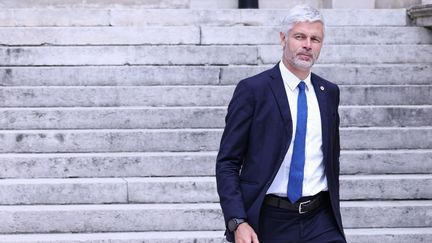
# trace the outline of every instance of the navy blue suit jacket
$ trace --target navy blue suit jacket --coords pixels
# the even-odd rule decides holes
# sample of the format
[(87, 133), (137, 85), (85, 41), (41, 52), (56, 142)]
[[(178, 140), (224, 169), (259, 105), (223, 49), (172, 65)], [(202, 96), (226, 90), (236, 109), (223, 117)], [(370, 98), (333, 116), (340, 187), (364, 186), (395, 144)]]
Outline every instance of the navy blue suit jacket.
[[(292, 119), (289, 104), (278, 64), (276, 66), (255, 76), (243, 80), (238, 83), (228, 108), (228, 112), (225, 120), (226, 124), (222, 137), (216, 165), (216, 171), (217, 187), (226, 224), (232, 218), (245, 218), (257, 233), (258, 231), (260, 211), (265, 195), (277, 172), (287, 152), (293, 134)], [(312, 73), (311, 80), (318, 100), (321, 118), (322, 130), (322, 142), (323, 160), (327, 179), (332, 210), (341, 232), (343, 233), (339, 202), (339, 157), (340, 153), (339, 132), (339, 116), (338, 112), (339, 98), (339, 90), (338, 86)], [(227, 230), (226, 234), (228, 241), (233, 241), (233, 234)]]

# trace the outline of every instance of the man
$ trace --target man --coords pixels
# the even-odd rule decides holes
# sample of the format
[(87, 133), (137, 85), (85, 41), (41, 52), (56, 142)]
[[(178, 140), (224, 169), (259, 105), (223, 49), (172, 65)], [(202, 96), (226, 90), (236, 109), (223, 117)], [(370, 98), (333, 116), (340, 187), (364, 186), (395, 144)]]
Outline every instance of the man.
[(228, 241), (239, 243), (271, 243), (312, 242), (320, 243), (331, 242), (346, 242), (341, 221), (339, 201), (339, 117), (338, 113), (339, 97), (339, 88), (334, 84), (312, 73), (311, 68), (319, 56), (324, 37), (324, 24), (321, 12), (311, 7), (302, 5), (292, 8), (284, 20), (280, 40), (283, 48), (282, 59), (276, 66), (255, 76), (240, 81), (235, 90), (226, 115), (226, 126), (222, 137), (216, 165), (216, 174), (218, 191), (227, 229), (226, 234)]

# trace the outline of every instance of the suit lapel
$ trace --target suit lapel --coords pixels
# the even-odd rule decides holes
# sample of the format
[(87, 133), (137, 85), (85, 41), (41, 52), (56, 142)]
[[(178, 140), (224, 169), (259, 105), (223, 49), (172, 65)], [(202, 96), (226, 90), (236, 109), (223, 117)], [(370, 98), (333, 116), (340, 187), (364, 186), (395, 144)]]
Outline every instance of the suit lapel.
[(279, 68), (279, 64), (278, 64), (271, 70), (270, 75), (271, 79), (269, 83), (270, 87), (278, 105), (279, 110), (285, 125), (286, 131), (289, 136), (293, 135), (292, 134), (292, 119), (286, 92), (281, 75)]
[[(286, 92), (281, 75), (279, 68), (279, 63), (270, 71), (270, 76), (271, 78), (269, 84), (276, 101), (278, 105), (279, 111), (284, 122), (287, 134), (290, 139), (287, 141), (291, 141), (292, 131), (292, 119), (289, 105)], [(327, 158), (328, 154), (329, 134), (329, 121), (330, 111), (328, 105), (328, 91), (326, 86), (324, 82), (319, 77), (312, 73), (311, 76), (311, 80), (317, 99), (319, 105), (322, 131), (323, 153), (324, 158)]]
[[(311, 81), (314, 88), (319, 106), (321, 119), (322, 132), (322, 136), (323, 154), (324, 158), (327, 158), (328, 154), (329, 134), (329, 122), (328, 115), (329, 117), (328, 101), (328, 97), (327, 88), (322, 80), (318, 77), (312, 73), (311, 76)], [(326, 159), (323, 160), (326, 161)]]

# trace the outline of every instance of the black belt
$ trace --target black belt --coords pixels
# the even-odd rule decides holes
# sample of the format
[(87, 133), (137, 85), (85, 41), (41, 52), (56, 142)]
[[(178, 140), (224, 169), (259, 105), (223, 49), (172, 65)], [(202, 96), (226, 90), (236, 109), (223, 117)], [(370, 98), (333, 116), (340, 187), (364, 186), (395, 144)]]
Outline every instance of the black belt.
[(286, 198), (281, 197), (273, 195), (267, 195), (264, 201), (265, 204), (271, 206), (289, 210), (301, 214), (307, 213), (314, 210), (327, 203), (329, 198), (328, 192), (321, 192), (316, 195), (311, 197), (306, 197), (301, 199), (297, 202), (293, 204)]

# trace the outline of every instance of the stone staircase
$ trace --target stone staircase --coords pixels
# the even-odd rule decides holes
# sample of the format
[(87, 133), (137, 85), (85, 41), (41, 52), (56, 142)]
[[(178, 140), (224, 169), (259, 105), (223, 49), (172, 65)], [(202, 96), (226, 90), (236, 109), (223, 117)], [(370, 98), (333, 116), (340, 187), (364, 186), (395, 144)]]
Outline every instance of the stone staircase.
[[(281, 58), (277, 25), (286, 12), (282, 10), (207, 10), (189, 9), (103, 8), (36, 8), (1, 8), (0, 16), (0, 178), (0, 242), (124, 243), (223, 242), (223, 222), (215, 188), (214, 167), (227, 105), (237, 81), (274, 65)], [(427, 29), (411, 26), (404, 9), (394, 10), (323, 10), (328, 26), (326, 44), (314, 72), (339, 84), (341, 89), (341, 177), (342, 215), (349, 243), (400, 243), (432, 242), (432, 33)]]

